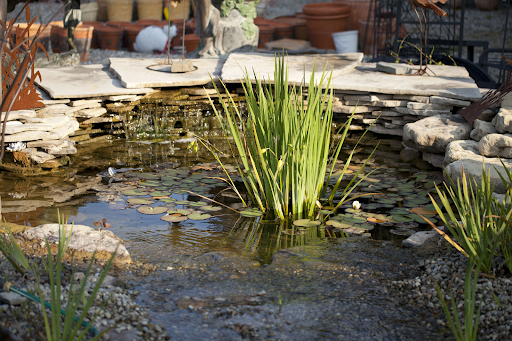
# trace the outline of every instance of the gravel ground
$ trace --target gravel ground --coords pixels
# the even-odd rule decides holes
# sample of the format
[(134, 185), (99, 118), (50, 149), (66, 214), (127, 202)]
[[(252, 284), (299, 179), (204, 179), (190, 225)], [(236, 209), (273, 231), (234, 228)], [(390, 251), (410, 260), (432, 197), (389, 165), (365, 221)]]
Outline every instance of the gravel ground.
[[(413, 274), (410, 278), (391, 282), (393, 296), (404, 306), (426, 309), (433, 316), (437, 316), (436, 324), (448, 327), (435, 287), (435, 281), (439, 284), (446, 302), (451, 306), (451, 288), (455, 294), (455, 301), (459, 312), (459, 316), (463, 321), (464, 301), (464, 279), (467, 260), (459, 251), (452, 252), (446, 251), (446, 242), (439, 240), (438, 244), (443, 251), (431, 257), (419, 260), (414, 264), (409, 266), (409, 271)], [(509, 271), (501, 271), (506, 274), (492, 278), (484, 275), (479, 276), (477, 287), (477, 307), (482, 300), (482, 307), (479, 325), (479, 340), (512, 340), (512, 279)]]
[[(134, 301), (140, 292), (128, 289), (126, 285), (115, 277), (119, 271), (128, 271), (137, 275), (146, 275), (155, 267), (138, 263), (126, 269), (112, 268), (99, 291), (87, 317), (92, 318), (96, 312), (100, 311), (94, 326), (100, 331), (113, 327), (103, 338), (103, 340), (165, 340), (167, 333), (159, 326), (150, 323), (147, 311), (137, 305)], [(9, 293), (15, 297), (8, 302), (0, 302), (0, 328), (5, 328), (21, 340), (41, 340), (40, 335), (46, 335), (40, 304), (26, 299), (14, 293)], [(27, 276), (23, 277), (16, 272), (0, 252), (0, 271), (3, 276), (2, 281), (7, 281), (17, 288), (37, 295), (36, 284), (32, 272), (27, 272)], [(39, 256), (29, 256), (28, 261), (38, 265), (42, 274), (41, 281), (41, 290), (45, 300), (50, 301), (50, 292), (49, 279), (45, 274)], [(71, 266), (65, 264), (62, 286), (63, 307), (66, 306), (69, 292), (72, 273)], [(86, 299), (90, 296), (100, 273), (103, 269), (102, 264), (95, 264), (86, 285), (87, 290)], [(88, 264), (79, 263), (74, 274), (76, 282), (85, 279), (85, 271)], [(101, 307), (106, 301), (106, 305), (102, 310)]]

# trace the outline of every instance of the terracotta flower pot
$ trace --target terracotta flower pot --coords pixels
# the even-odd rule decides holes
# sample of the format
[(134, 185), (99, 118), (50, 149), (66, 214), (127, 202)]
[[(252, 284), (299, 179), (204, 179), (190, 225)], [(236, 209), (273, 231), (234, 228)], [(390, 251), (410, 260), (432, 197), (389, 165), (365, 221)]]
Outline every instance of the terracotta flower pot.
[(484, 11), (492, 11), (496, 10), (501, 2), (501, 0), (474, 0), (475, 5), (479, 10)]
[(50, 42), (53, 54), (54, 53), (60, 53), (60, 39), (59, 34), (60, 28), (64, 27), (63, 26), (63, 22), (61, 21), (59, 22), (53, 22), (49, 24), (51, 24), (50, 33)]
[(359, 25), (358, 20), (367, 20), (370, 7), (371, 0), (333, 0), (334, 3), (337, 3), (350, 6), (351, 8), (350, 16), (348, 22), (347, 30), (358, 30)]
[(107, 0), (108, 18), (109, 21), (121, 21), (130, 22), (132, 21), (133, 7), (133, 0)]
[(97, 21), (92, 21), (94, 22), (82, 22), (83, 25), (87, 25), (92, 26), (96, 29), (93, 30), (93, 35), (90, 48), (96, 49), (100, 48), (98, 38), (97, 28), (100, 27), (104, 26), (105, 25), (101, 22)]
[(149, 19), (145, 19), (143, 20), (137, 20), (136, 23), (137, 25), (141, 25), (145, 27), (152, 26), (157, 26), (162, 28), (167, 24), (165, 21), (159, 20)]
[(259, 33), (258, 48), (265, 48), (265, 44), (273, 40), (273, 39), (275, 28), (271, 26), (261, 25), (262, 26), (258, 26), (259, 30)]
[(163, 7), (163, 0), (137, 0), (137, 9), (138, 17), (142, 20), (155, 20), (159, 21), (162, 19)]
[(120, 46), (123, 33), (124, 29), (119, 27), (112, 27), (105, 26), (97, 28), (98, 38), (99, 44), (101, 49), (118, 50)]
[(285, 22), (294, 24), (294, 37), (295, 39), (304, 40), (309, 40), (309, 36), (307, 28), (306, 20), (302, 18), (299, 18), (295, 16), (286, 16), (282, 17), (275, 18), (274, 21), (279, 22)]
[(88, 56), (90, 49), (93, 37), (93, 32), (95, 28), (93, 26), (85, 25), (80, 24), (75, 29), (74, 40), (77, 50), (80, 54), (80, 61), (85, 63), (88, 59)]
[[(185, 40), (185, 48), (187, 52), (191, 52), (195, 51), (199, 43), (200, 39), (197, 35), (193, 33), (194, 34), (187, 34), (184, 36)], [(180, 42), (180, 47), (182, 43), (182, 39)], [(183, 40), (183, 35), (182, 38)]]
[(129, 51), (135, 51), (133, 45), (134, 41), (135, 42), (136, 38), (139, 33), (144, 27), (140, 25), (133, 24), (131, 25), (127, 25), (123, 28), (125, 29), (124, 37), (123, 41), (125, 46), (128, 47)]
[(458, 9), (462, 7), (462, 0), (448, 0), (447, 4), (452, 7), (456, 9)]
[(347, 29), (347, 25), (350, 14), (350, 6), (343, 5), (338, 3), (312, 3), (303, 6), (303, 11), (306, 16), (307, 25), (312, 46), (324, 49), (335, 49), (332, 33), (344, 31)]
[(287, 39), (292, 39), (294, 34), (295, 26), (293, 23), (279, 22), (274, 21), (270, 26), (274, 27), (274, 34), (273, 39), (275, 40), (284, 39), (289, 38)]
[[(21, 23), (15, 24), (16, 30), (16, 43), (20, 43), (23, 39), (32, 37), (36, 35), (41, 25), (36, 23), (32, 24), (28, 31), (28, 32), (23, 33), (27, 27), (27, 23)], [(42, 32), (39, 37), (38, 42), (43, 45), (44, 49), (49, 52), (50, 42), (51, 27), (49, 24), (46, 29)], [(32, 39), (28, 39), (26, 42), (27, 46), (31, 44)], [(43, 51), (39, 48), (36, 48), (38, 52)]]

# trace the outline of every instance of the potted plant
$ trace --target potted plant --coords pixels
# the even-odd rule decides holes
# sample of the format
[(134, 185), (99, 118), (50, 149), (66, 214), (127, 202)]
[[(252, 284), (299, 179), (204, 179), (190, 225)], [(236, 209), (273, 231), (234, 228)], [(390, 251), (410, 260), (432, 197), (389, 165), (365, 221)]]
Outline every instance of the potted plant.
[(484, 11), (492, 11), (496, 10), (501, 2), (501, 0), (474, 0), (475, 4), (475, 5), (479, 10)]

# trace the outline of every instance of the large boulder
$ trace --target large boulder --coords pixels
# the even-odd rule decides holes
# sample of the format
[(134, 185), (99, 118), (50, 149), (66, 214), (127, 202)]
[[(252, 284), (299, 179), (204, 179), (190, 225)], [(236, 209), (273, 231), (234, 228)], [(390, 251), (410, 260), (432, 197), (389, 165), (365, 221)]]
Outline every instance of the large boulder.
[(256, 26), (254, 25), (253, 20), (245, 17), (236, 9), (232, 9), (227, 17), (221, 17), (219, 21), (219, 26), (222, 31), (222, 46), (224, 53), (237, 52), (251, 52), (256, 51), (259, 37), (259, 32)]
[(496, 128), (497, 131), (501, 133), (512, 133), (512, 110), (507, 110), (503, 108), (501, 108), (497, 115), (493, 118), (492, 123)]
[(480, 154), (485, 156), (492, 157), (498, 156), (505, 158), (512, 158), (512, 134), (490, 134), (485, 136), (480, 140), (479, 144), (479, 148)]
[(445, 166), (451, 163), (460, 159), (468, 158), (481, 158), (479, 151), (479, 143), (475, 141), (471, 140), (461, 140), (457, 141), (453, 141), (448, 144), (445, 154), (443, 164)]
[[(128, 264), (132, 262), (130, 255), (124, 245), (122, 240), (116, 236), (113, 232), (105, 230), (99, 231), (88, 226), (82, 225), (73, 225), (72, 230), (70, 225), (68, 225), (68, 234), (71, 230), (71, 236), (68, 249), (74, 251), (74, 257), (87, 259), (91, 257), (94, 252), (96, 252), (96, 259), (101, 260), (108, 260), (117, 247), (117, 252), (114, 262), (120, 264)], [(59, 234), (59, 224), (45, 224), (26, 230), (23, 234), (25, 238), (39, 240), (42, 242), (39, 246), (44, 247), (44, 240), (47, 239), (51, 244), (59, 242), (58, 238)]]
[(471, 131), (470, 135), (471, 139), (475, 140), (476, 141), (480, 141), (481, 138), (489, 134), (494, 134), (498, 132), (492, 123), (484, 121), (478, 120), (478, 119), (474, 121), (473, 125), (474, 129)]
[[(491, 183), (494, 184), (494, 192), (501, 194), (505, 193), (508, 187), (512, 185), (507, 181), (508, 185), (503, 184), (498, 172), (506, 179), (508, 179), (505, 169), (498, 158), (475, 157), (473, 158), (464, 158), (456, 161), (446, 166), (446, 173), (451, 177), (453, 181), (457, 182), (457, 179), (461, 179), (463, 171), (465, 172), (467, 177), (471, 179), (472, 177), (479, 184), (481, 183), (482, 173), (484, 163), (485, 161), (485, 167), (488, 177), (490, 174)], [(508, 169), (512, 169), (512, 160), (501, 159)]]
[(417, 149), (424, 152), (435, 153), (444, 153), (447, 146), (450, 142), (458, 140), (468, 140), (472, 127), (461, 115), (439, 115), (437, 116), (429, 117), (415, 122), (406, 124), (403, 131), (403, 141), (406, 146)]

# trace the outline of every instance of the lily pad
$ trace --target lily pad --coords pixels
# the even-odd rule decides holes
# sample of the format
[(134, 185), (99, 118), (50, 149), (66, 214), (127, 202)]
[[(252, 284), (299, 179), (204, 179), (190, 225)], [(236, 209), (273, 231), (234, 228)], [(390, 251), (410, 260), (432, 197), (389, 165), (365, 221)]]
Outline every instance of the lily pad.
[(148, 187), (158, 187), (162, 185), (163, 184), (159, 181), (155, 181), (149, 180), (150, 181), (146, 181), (140, 182), (140, 185)]
[(150, 192), (149, 195), (153, 197), (164, 197), (169, 195), (171, 193), (168, 191), (152, 191), (154, 192)]
[(141, 179), (153, 180), (160, 179), (161, 175), (156, 173), (138, 173), (140, 174), (135, 174), (135, 176)]
[(204, 205), (198, 208), (203, 211), (213, 212), (221, 210), (222, 208), (218, 206), (216, 206)]
[(134, 190), (130, 190), (122, 191), (121, 194), (128, 196), (141, 196), (148, 195), (149, 193), (148, 191), (140, 189), (132, 189)]
[(161, 217), (161, 221), (162, 220), (169, 222), (180, 222), (184, 221), (188, 219), (188, 216), (179, 216), (169, 215), (165, 215)]
[(330, 219), (332, 220), (327, 221), (326, 224), (327, 226), (331, 226), (335, 228), (342, 229), (348, 228), (352, 226), (352, 225), (342, 222), (341, 222), (334, 220)]
[(191, 214), (191, 211), (186, 209), (169, 209), (168, 211), (167, 209), (167, 214), (176, 214), (187, 215)]
[(395, 213), (392, 217), (393, 220), (399, 222), (410, 222), (414, 221), (414, 219), (404, 216), (396, 214)]
[(200, 201), (196, 202), (193, 201), (189, 202), (190, 207), (191, 206), (198, 207), (206, 205), (208, 205), (208, 203), (203, 201)]
[(186, 205), (190, 204), (190, 201), (186, 200), (178, 200), (174, 202), (176, 203), (174, 204)]
[(301, 220), (296, 220), (292, 223), (296, 226), (305, 227), (312, 227), (320, 225), (322, 223), (319, 221), (312, 221), (308, 219), (299, 219)]
[(137, 208), (137, 211), (144, 214), (154, 215), (155, 214), (161, 214), (167, 212), (168, 208), (167, 207), (159, 206), (155, 207), (149, 206), (141, 206)]
[(170, 203), (174, 203), (178, 200), (174, 198), (162, 198), (158, 200), (160, 201), (158, 202)]
[(203, 220), (213, 217), (209, 214), (194, 213), (189, 215), (188, 214), (188, 218), (192, 220)]
[(127, 198), (127, 203), (134, 205), (145, 205), (150, 204), (155, 202), (155, 200), (151, 198), (129, 198), (128, 200)]
[(246, 210), (240, 211), (240, 215), (246, 217), (258, 217), (262, 215), (264, 213), (258, 210), (252, 209), (248, 209)]

